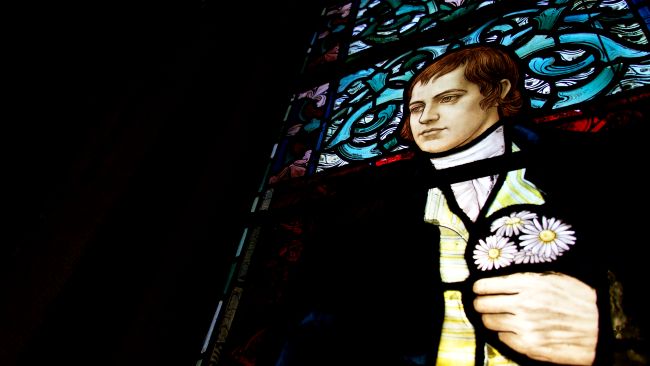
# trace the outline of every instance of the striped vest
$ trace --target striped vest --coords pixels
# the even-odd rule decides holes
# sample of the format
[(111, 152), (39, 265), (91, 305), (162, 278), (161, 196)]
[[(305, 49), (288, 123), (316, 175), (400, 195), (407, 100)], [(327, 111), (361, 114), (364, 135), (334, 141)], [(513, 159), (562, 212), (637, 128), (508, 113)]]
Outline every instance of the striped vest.
[[(493, 347), (486, 343), (477, 344), (474, 328), (464, 312), (461, 292), (457, 290), (445, 290), (444, 295), (444, 317), (438, 349), (437, 366), (474, 366), (476, 362), (476, 347), (482, 347), (484, 358), (481, 365), (508, 366), (518, 365), (502, 355)], [(443, 282), (451, 284), (462, 284), (469, 276), (468, 265), (465, 260), (465, 253), (469, 237), (469, 233), (462, 220), (450, 210), (445, 196), (439, 188), (431, 188), (428, 192), (424, 221), (439, 226), (440, 232), (440, 275)], [(509, 171), (503, 183), (492, 201), (485, 202), (489, 209), (483, 212), (486, 217), (503, 208), (517, 204), (531, 204), (540, 205), (544, 203), (541, 193), (532, 183), (524, 179), (525, 169)]]

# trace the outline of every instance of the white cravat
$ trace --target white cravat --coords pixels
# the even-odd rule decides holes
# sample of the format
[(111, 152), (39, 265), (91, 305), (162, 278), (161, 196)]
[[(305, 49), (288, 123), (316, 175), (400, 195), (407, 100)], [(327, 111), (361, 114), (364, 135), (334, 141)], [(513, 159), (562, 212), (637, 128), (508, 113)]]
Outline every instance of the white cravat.
[[(432, 158), (431, 161), (436, 169), (444, 169), (504, 154), (505, 150), (504, 129), (502, 125), (491, 133), (469, 148), (447, 156)], [(476, 221), (479, 213), (486, 201), (497, 179), (498, 175), (492, 175), (462, 182), (452, 183), (451, 187), (457, 202), (460, 207), (472, 221)]]

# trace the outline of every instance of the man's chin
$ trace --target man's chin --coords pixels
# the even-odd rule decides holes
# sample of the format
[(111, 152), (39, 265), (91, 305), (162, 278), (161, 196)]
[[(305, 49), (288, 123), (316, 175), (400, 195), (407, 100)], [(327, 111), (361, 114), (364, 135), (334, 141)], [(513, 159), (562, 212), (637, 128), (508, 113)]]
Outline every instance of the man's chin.
[(432, 141), (428, 141), (418, 146), (423, 152), (435, 154), (437, 154), (442, 153), (450, 149), (448, 147)]

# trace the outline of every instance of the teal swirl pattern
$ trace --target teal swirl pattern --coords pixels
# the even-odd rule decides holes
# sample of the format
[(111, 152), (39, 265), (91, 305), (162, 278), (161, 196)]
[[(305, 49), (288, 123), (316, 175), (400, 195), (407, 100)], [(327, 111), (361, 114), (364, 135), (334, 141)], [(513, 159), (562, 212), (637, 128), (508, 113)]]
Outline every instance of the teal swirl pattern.
[(417, 70), (449, 49), (477, 43), (492, 43), (507, 47), (520, 57), (524, 70), (526, 91), (533, 109), (541, 113), (551, 112), (567, 108), (579, 108), (581, 103), (594, 102), (603, 97), (647, 86), (650, 82), (650, 47), (645, 36), (646, 29), (624, 0), (574, 0), (537, 1), (537, 6), (508, 13), (485, 22), (454, 39), (449, 38), (443, 43), (431, 44), (376, 64), (341, 79), (336, 92), (334, 105), (328, 119), (317, 170), (321, 171), (353, 162), (372, 159), (404, 148), (397, 138), (397, 128), (401, 122), (403, 88)]

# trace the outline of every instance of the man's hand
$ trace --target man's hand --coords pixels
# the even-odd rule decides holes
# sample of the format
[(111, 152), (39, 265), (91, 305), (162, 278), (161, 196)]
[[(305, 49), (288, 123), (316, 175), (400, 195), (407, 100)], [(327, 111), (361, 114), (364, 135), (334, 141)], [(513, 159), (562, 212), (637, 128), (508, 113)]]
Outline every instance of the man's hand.
[(598, 312), (595, 290), (575, 278), (559, 273), (546, 274), (534, 273), (519, 273), (510, 275), (478, 280), (474, 283), (473, 291), (478, 295), (474, 302), (475, 309), (482, 314), (482, 320), (485, 327), (498, 332), (499, 339), (514, 350), (533, 359), (568, 365), (590, 365), (594, 363), (598, 333)]

